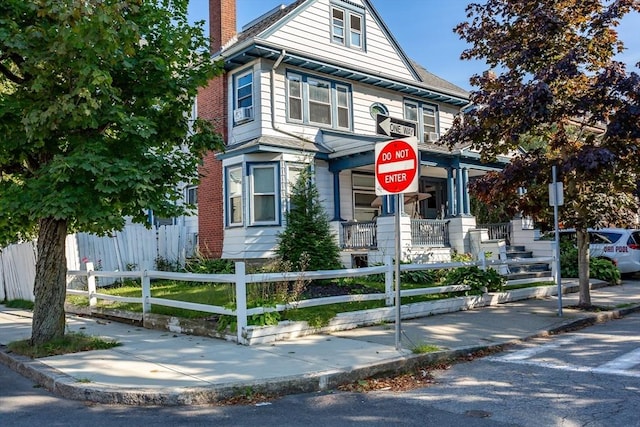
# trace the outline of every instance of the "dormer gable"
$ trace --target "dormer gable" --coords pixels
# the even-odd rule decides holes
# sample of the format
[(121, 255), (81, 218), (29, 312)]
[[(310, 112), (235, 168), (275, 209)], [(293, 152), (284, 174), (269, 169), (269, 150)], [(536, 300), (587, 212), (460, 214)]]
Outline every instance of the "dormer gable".
[(408, 96), (419, 96), (459, 106), (468, 104), (468, 92), (430, 73), (407, 57), (369, 0), (297, 0), (289, 5), (275, 8), (243, 27), (242, 31), (216, 54), (217, 58), (224, 60), (228, 70), (237, 68), (259, 57), (276, 61), (282, 55), (284, 64), (304, 68), (309, 70), (405, 93)]

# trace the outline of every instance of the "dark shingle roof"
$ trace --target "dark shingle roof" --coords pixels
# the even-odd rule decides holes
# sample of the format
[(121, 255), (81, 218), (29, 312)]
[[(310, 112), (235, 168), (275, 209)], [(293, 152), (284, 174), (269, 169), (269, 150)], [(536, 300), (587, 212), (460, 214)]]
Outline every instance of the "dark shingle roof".
[(450, 93), (456, 93), (463, 97), (468, 97), (469, 95), (468, 91), (448, 81), (443, 79), (428, 71), (422, 66), (413, 60), (410, 60), (412, 65), (417, 72), (423, 83), (430, 87), (444, 90)]

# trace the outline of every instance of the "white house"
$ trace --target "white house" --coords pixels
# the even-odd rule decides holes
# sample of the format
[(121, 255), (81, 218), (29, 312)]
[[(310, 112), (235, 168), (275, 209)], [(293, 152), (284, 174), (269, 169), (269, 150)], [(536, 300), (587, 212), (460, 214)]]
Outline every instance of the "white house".
[(236, 35), (235, 0), (210, 0), (211, 35), (214, 40), (213, 56), (224, 63), (226, 74), (199, 93), (198, 112), (218, 125), (226, 140), (226, 151), (206, 158), (198, 194), (200, 250), (221, 244), (211, 252), (230, 259), (263, 259), (273, 257), (278, 235), (284, 228), (290, 188), (304, 164), (312, 164), (317, 186), (343, 252), (345, 266), (380, 261), (384, 255), (393, 255), (395, 238), (392, 200), (375, 196), (374, 147), (379, 142), (414, 135), (419, 140), (419, 194), (406, 197), (399, 236), (405, 257), (418, 260), (449, 258), (451, 251), (469, 252), (469, 229), (475, 228), (475, 218), (471, 215), (467, 184), (472, 177), (502, 168), (504, 163), (484, 164), (477, 153), (462, 145), (452, 150), (435, 143), (450, 127), (455, 116), (470, 104), (467, 92), (415, 63), (405, 54), (369, 0), (301, 0), (276, 8), (246, 25)]

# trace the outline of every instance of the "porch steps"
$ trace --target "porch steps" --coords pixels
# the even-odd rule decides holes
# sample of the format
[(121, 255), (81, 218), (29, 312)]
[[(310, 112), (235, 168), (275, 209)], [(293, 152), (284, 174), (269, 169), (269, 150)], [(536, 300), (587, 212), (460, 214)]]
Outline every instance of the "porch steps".
[[(546, 263), (534, 263), (536, 264), (518, 265), (510, 265), (509, 268), (510, 273), (507, 276), (507, 280), (511, 280), (543, 277), (548, 276), (550, 271), (550, 266)], [(506, 251), (507, 259), (520, 259), (533, 258), (533, 252), (526, 250), (525, 246), (507, 246)]]

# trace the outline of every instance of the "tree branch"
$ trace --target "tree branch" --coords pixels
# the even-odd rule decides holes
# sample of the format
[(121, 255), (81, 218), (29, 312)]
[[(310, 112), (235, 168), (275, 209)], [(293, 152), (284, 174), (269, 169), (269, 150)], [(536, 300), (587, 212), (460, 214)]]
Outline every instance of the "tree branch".
[(0, 64), (0, 73), (2, 73), (6, 77), (13, 82), (17, 84), (24, 84), (26, 81), (26, 79), (15, 74), (7, 67), (1, 63)]

